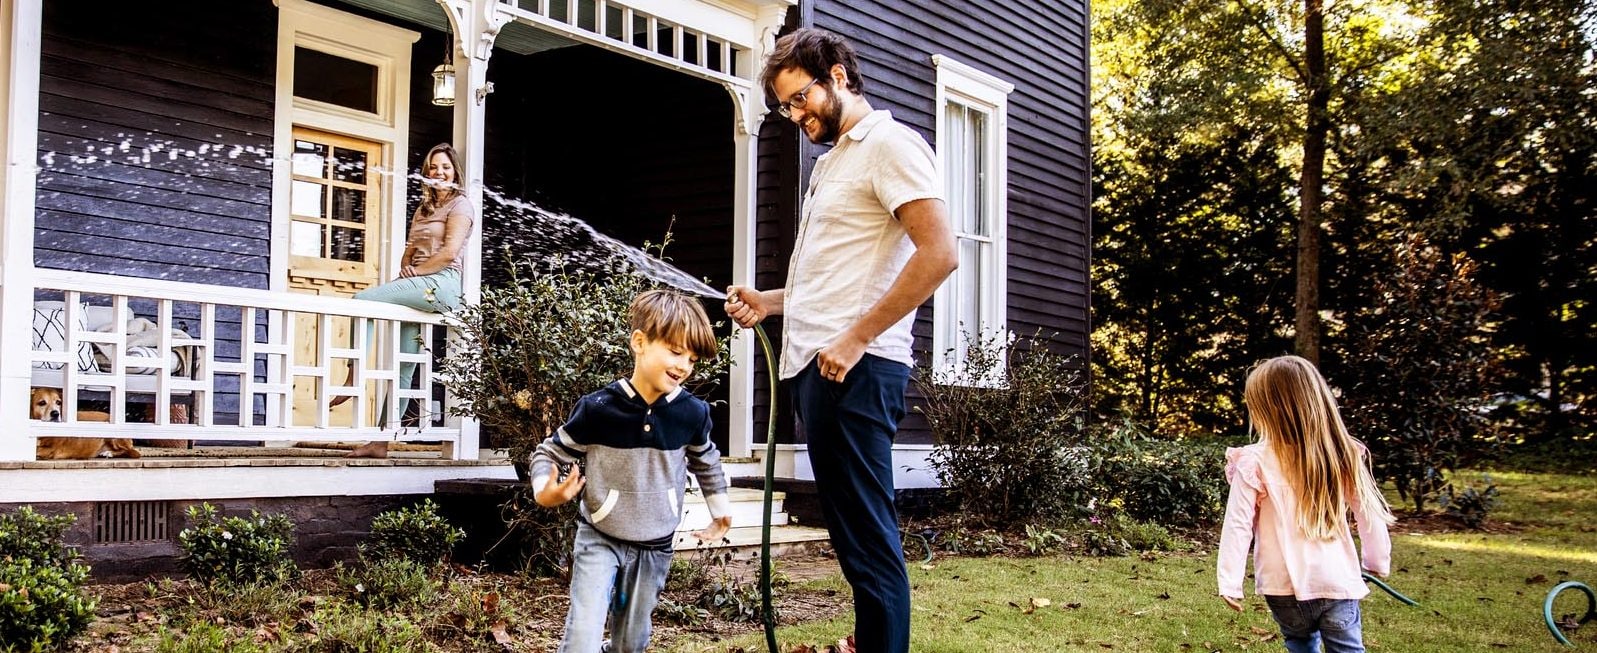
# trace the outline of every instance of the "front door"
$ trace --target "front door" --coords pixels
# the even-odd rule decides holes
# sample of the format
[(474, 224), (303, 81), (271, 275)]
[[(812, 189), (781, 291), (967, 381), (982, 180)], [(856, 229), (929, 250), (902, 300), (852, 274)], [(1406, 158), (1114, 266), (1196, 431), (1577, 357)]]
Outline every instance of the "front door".
[[(382, 208), (383, 177), (378, 172), (384, 144), (295, 126), (293, 130), (290, 247), (288, 286), (293, 292), (348, 297), (379, 282), (380, 248), (384, 241)], [(319, 328), (315, 316), (297, 315), (294, 359), (296, 365), (315, 365), (318, 358)], [(302, 377), (294, 379), (294, 425), (307, 426), (316, 424), (318, 380)], [(351, 319), (333, 319), (331, 341), (336, 346), (351, 345)], [(331, 425), (351, 425), (354, 401), (332, 409)], [(333, 384), (342, 384), (349, 373), (348, 365), (340, 362), (327, 372)]]

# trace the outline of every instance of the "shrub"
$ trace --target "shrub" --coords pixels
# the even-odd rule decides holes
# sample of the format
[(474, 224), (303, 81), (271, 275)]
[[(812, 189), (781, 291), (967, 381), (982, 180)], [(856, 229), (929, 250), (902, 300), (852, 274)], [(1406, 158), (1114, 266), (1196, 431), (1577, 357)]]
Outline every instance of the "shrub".
[(340, 584), (362, 605), (381, 610), (397, 609), (431, 603), (437, 594), (437, 582), (430, 576), (428, 567), (417, 561), (404, 557), (370, 557), (364, 554), (354, 567), (337, 566), (335, 574)]
[(1223, 446), (1215, 442), (1157, 440), (1130, 423), (1122, 423), (1095, 438), (1098, 457), (1094, 471), (1106, 503), (1116, 505), (1134, 520), (1179, 527), (1205, 527), (1213, 524), (1222, 516), (1227, 489), (1223, 473)]
[(86, 628), (93, 618), (96, 600), (84, 596), (82, 590), (90, 569), (77, 563), (78, 552), (65, 546), (61, 537), (76, 518), (69, 514), (52, 516), (40, 514), (27, 505), (14, 512), (0, 515), (0, 651), (34, 651), (60, 648)]
[(560, 575), (574, 543), (578, 502), (572, 501), (552, 509), (539, 506), (534, 499), (535, 490), (528, 486), (521, 486), (501, 506), (501, 516), (505, 523), (506, 534), (490, 548), (490, 553), (501, 547), (509, 547), (522, 562), (522, 572), (534, 577), (551, 577)]
[(1046, 555), (1052, 553), (1063, 546), (1065, 542), (1064, 538), (1054, 530), (1049, 528), (1029, 524), (1025, 525), (1025, 536), (1023, 543), (1028, 553), (1034, 556)]
[(464, 530), (451, 526), (438, 512), (438, 506), (428, 498), (416, 506), (380, 513), (373, 521), (371, 527), (371, 539), (364, 553), (377, 560), (403, 558), (425, 566), (431, 566), (447, 560), (456, 543), (465, 537)]
[(1448, 483), (1438, 497), (1438, 504), (1446, 513), (1459, 519), (1470, 529), (1480, 529), (1497, 505), (1499, 490), (1487, 475), (1481, 479), (1485, 487), (1477, 489), (1476, 484), (1472, 483), (1461, 491), (1456, 491), (1454, 483)]
[(9, 557), (0, 560), (0, 651), (39, 651), (60, 648), (87, 627), (94, 617), (95, 600), (84, 596), (81, 588), (88, 576), (88, 568), (74, 563), (59, 566), (23, 558)]
[(1352, 316), (1346, 339), (1347, 378), (1351, 383), (1343, 396), (1343, 414), (1349, 431), (1369, 445), (1376, 478), (1393, 482), (1400, 495), (1420, 510), (1444, 487), (1447, 473), (1493, 443), (1478, 407), (1484, 404), (1497, 372), (1487, 335), (1497, 299), (1474, 280), (1475, 264), (1462, 255), (1446, 256), (1416, 235), (1397, 248), (1391, 273), (1377, 276), (1372, 305)]
[(222, 584), (231, 586), (279, 582), (293, 575), (296, 570), (290, 555), (294, 525), (286, 516), (278, 514), (264, 516), (253, 509), (249, 517), (219, 515), (217, 509), (209, 503), (189, 507), (186, 513), (190, 526), (179, 533), (180, 563), (193, 578), (207, 585)]
[(257, 626), (276, 621), (287, 621), (297, 611), (301, 598), (300, 593), (287, 583), (219, 583), (215, 585), (202, 585), (188, 595), (189, 605), (199, 614), (209, 617), (219, 617), (228, 622)]
[(957, 369), (940, 370), (916, 379), (925, 399), (915, 409), (924, 415), (940, 447), (933, 449), (928, 458), (939, 480), (960, 510), (988, 524), (1054, 522), (1079, 513), (1091, 483), (1088, 451), (1080, 446), (1084, 386), (1077, 360), (1051, 352), (1046, 341), (1036, 337), (1018, 340), (991, 335), (966, 342), (965, 362)]
[(484, 589), (458, 579), (447, 587), (447, 594), (452, 606), (428, 626), (429, 631), (438, 634), (442, 640), (457, 641), (479, 638), (490, 634), (495, 628), (526, 622), (517, 614), (512, 601), (500, 601), (501, 591), (497, 586)]
[[(762, 612), (762, 599), (760, 590), (757, 582), (740, 580), (729, 574), (724, 573), (710, 580), (701, 591), (695, 604), (724, 620), (734, 622), (753, 623), (761, 620)], [(772, 611), (777, 609), (773, 601)]]
[(944, 550), (957, 555), (965, 555), (984, 556), (997, 554), (1007, 550), (1003, 535), (995, 531), (989, 530), (972, 530), (960, 527), (953, 529), (942, 535), (940, 542)]
[(79, 557), (76, 551), (64, 545), (64, 536), (66, 531), (77, 518), (71, 514), (48, 515), (37, 512), (30, 506), (23, 506), (13, 512), (0, 515), (0, 556), (32, 560), (40, 563), (63, 567), (76, 561)]
[(666, 623), (681, 626), (698, 626), (709, 620), (709, 612), (705, 609), (692, 604), (679, 603), (666, 596), (661, 595), (652, 616)]
[[(450, 389), (459, 400), (451, 409), (453, 414), (477, 418), (498, 444), (508, 448), (512, 461), (523, 461), (541, 441), (563, 423), (579, 399), (629, 372), (633, 363), (628, 341), (631, 331), (627, 311), (634, 295), (661, 285), (628, 270), (570, 270), (558, 264), (551, 270), (513, 259), (506, 250), (509, 272), (506, 282), (483, 288), (480, 302), (463, 306), (454, 316), (460, 341), (440, 363), (439, 372), (450, 379)], [(726, 338), (722, 338), (719, 357), (698, 361), (689, 389), (705, 397), (731, 362)], [(662, 256), (664, 244), (650, 253)]]

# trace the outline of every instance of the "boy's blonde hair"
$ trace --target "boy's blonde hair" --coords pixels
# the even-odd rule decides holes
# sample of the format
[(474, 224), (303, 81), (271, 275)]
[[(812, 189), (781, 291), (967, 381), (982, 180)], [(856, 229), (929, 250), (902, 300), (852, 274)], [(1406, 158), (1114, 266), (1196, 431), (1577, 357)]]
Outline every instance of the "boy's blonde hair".
[(650, 340), (659, 341), (681, 346), (691, 351), (701, 359), (713, 358), (718, 353), (718, 343), (707, 315), (698, 300), (675, 291), (659, 289), (640, 293), (632, 301), (629, 308), (630, 324), (633, 330), (641, 332)]
[(1270, 446), (1287, 481), (1297, 496), (1297, 525), (1306, 537), (1323, 540), (1338, 536), (1347, 529), (1347, 513), (1355, 498), (1363, 512), (1358, 519), (1378, 519), (1390, 524), (1395, 519), (1370, 470), (1365, 447), (1347, 433), (1329, 385), (1310, 362), (1298, 356), (1283, 356), (1262, 362), (1251, 371), (1246, 381), (1245, 398), (1251, 425)]

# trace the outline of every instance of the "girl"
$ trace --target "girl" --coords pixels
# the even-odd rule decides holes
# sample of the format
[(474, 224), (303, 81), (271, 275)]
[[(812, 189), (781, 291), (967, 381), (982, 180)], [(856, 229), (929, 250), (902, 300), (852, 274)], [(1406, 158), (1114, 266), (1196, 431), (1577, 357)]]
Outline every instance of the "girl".
[(1386, 526), (1395, 520), (1369, 469), (1367, 449), (1346, 432), (1330, 388), (1311, 363), (1295, 355), (1269, 359), (1255, 368), (1246, 380), (1245, 397), (1251, 428), (1259, 433), (1259, 443), (1227, 451), (1226, 477), (1231, 486), (1218, 555), (1218, 591), (1230, 608), (1240, 611), (1249, 542), (1254, 544), (1256, 592), (1263, 595), (1282, 632), (1286, 648), (1294, 653), (1314, 653), (1323, 645), (1326, 653), (1363, 652), (1359, 599), (1367, 595), (1347, 516), (1353, 512), (1363, 548), (1362, 568), (1383, 577), (1390, 571), (1390, 542)]

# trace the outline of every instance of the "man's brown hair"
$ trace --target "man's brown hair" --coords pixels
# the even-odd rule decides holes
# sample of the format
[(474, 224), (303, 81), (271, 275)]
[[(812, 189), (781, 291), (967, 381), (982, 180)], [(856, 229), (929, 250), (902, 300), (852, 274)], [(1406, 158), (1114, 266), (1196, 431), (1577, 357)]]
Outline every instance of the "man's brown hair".
[(843, 65), (847, 79), (846, 88), (856, 94), (863, 94), (863, 83), (855, 51), (841, 35), (815, 28), (801, 28), (778, 39), (768, 56), (761, 74), (761, 83), (767, 96), (773, 96), (772, 86), (777, 75), (786, 70), (799, 69), (826, 83), (832, 67), (839, 64)]
[(672, 290), (658, 289), (637, 294), (629, 306), (630, 326), (636, 331), (641, 331), (650, 341), (660, 341), (685, 347), (701, 359), (713, 358), (718, 353), (718, 343), (707, 315), (700, 302), (696, 299)]

